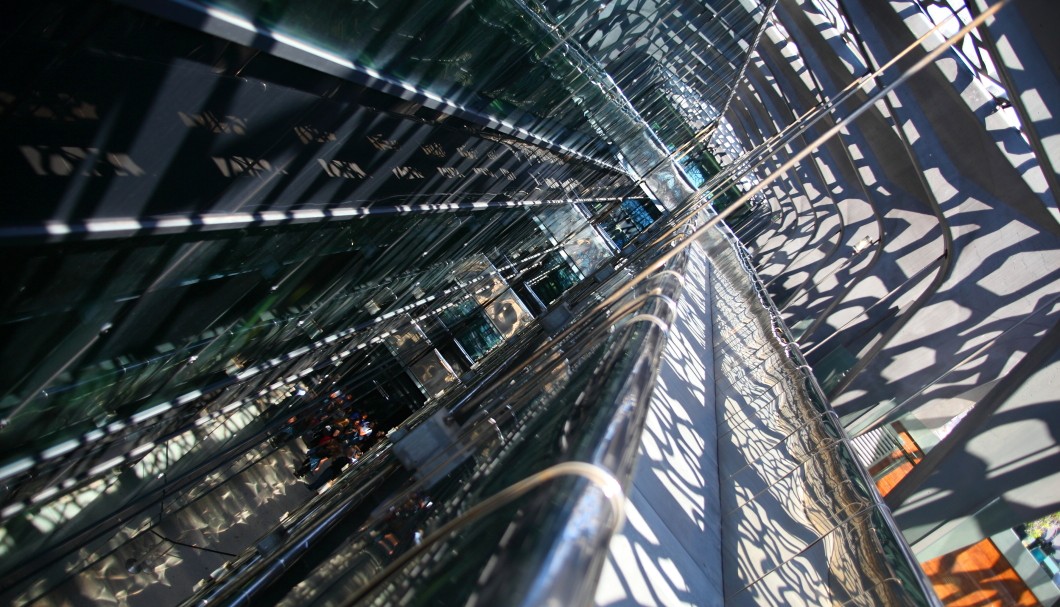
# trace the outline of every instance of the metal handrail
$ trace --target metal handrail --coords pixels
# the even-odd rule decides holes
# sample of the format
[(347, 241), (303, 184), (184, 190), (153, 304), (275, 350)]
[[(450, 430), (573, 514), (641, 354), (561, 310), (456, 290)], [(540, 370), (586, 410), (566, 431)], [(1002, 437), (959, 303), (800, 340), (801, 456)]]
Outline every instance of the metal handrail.
[[(300, 558), (361, 500), (358, 495), (343, 495), (340, 487), (331, 494), (337, 497), (314, 506), (287, 520), (281, 544), (276, 551), (266, 556), (246, 554), (232, 564), (232, 572), (218, 581), (219, 585), (201, 591), (184, 604), (203, 604), (224, 601), (228, 604), (245, 604), (257, 593)], [(683, 285), (678, 272), (669, 269), (659, 272), (664, 284), (648, 289), (628, 302), (617, 313), (602, 318), (606, 322), (592, 326), (589, 332), (574, 332), (578, 342), (595, 341), (600, 332), (622, 323), (630, 330), (638, 328), (628, 322), (639, 314), (649, 312), (656, 316), (674, 316), (676, 310), (669, 295), (662, 293), (664, 286), (672, 287), (666, 291), (675, 296)], [(504, 384), (513, 376), (503, 372), (511, 366), (502, 364), (486, 373), (485, 377), (461, 397), (455, 397), (456, 403), (447, 398), (424, 410), (425, 414), (413, 416), (421, 420), (436, 411), (447, 409), (451, 415), (459, 409), (471, 409), (484, 403), (483, 389)], [(558, 336), (550, 342), (551, 347), (541, 348), (537, 345), (538, 352), (548, 352), (563, 344), (565, 336)], [(620, 451), (627, 453), (634, 452), (639, 439), (622, 445)], [(402, 496), (421, 489), (422, 482), (417, 482), (402, 491)], [(535, 347), (534, 340), (529, 338), (514, 347), (521, 351), (528, 345)], [(583, 464), (606, 470), (612, 468), (594, 460)], [(451, 458), (464, 457), (470, 450), (463, 445)], [(516, 371), (534, 363), (524, 359)], [(647, 330), (665, 334), (653, 323)], [(467, 524), (478, 518), (458, 518)], [(540, 335), (537, 331), (529, 330), (527, 336)], [(463, 434), (470, 435), (472, 423)], [(379, 454), (382, 459), (389, 459), (389, 454)], [(341, 482), (346, 487), (349, 474)], [(443, 528), (452, 530), (449, 522)], [(629, 466), (616, 466), (621, 471)], [(609, 535), (613, 529), (602, 531)], [(391, 573), (398, 568), (387, 568)]]
[(419, 544), (403, 553), (369, 582), (346, 600), (345, 605), (355, 604), (373, 591), (387, 579), (439, 541), (483, 519), (490, 514), (524, 496), (534, 489), (549, 482), (568, 476), (582, 477), (599, 488), (610, 504), (612, 515), (611, 528), (612, 532), (618, 529), (624, 519), (625, 494), (618, 480), (601, 466), (584, 462), (571, 461), (558, 464), (536, 473), (500, 491), (472, 507), (460, 516), (446, 523), (426, 537)]
[[(624, 381), (598, 392), (587, 386), (583, 393), (600, 394), (592, 406), (596, 420), (607, 421), (598, 424), (585, 420), (580, 446), (572, 454), (575, 458), (584, 459), (607, 470), (624, 484), (629, 482), (647, 411), (647, 400), (650, 396), (668, 331), (663, 325), (670, 325), (678, 310), (670, 301), (679, 296), (683, 281), (675, 280), (668, 285), (671, 296), (661, 297), (662, 293), (651, 294), (644, 301), (646, 305), (623, 315), (629, 320), (646, 314), (654, 320), (648, 323), (626, 322), (622, 330), (627, 334), (616, 339), (619, 344), (602, 366), (607, 372), (597, 374), (597, 384), (607, 384), (607, 378), (622, 377)], [(588, 555), (560, 549), (575, 528), (580, 537), (590, 537), (600, 545), (605, 545), (613, 530), (601, 529), (582, 512), (576, 521), (569, 510), (563, 510), (566, 518), (552, 526), (554, 534), (545, 542), (550, 548), (531, 554), (502, 554), (497, 569), (516, 571), (535, 570), (534, 574), (524, 576), (514, 588), (512, 579), (486, 587), (480, 600), (488, 604), (493, 599), (533, 604), (546, 599), (539, 593), (548, 593), (547, 600), (560, 604), (579, 604), (588, 599), (587, 594), (595, 588), (601, 562), (598, 554)], [(537, 528), (534, 523), (555, 512), (556, 506), (546, 505), (523, 513), (522, 529)], [(584, 505), (585, 492), (571, 494), (565, 503)], [(668, 269), (683, 269), (688, 256), (680, 256)], [(637, 353), (632, 360), (625, 355), (631, 352)]]

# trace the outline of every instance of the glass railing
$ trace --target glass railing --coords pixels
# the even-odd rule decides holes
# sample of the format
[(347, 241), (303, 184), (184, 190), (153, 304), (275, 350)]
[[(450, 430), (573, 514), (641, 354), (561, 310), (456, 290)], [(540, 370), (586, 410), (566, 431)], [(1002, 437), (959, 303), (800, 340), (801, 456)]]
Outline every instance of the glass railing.
[[(936, 596), (863, 465), (855, 457), (846, 433), (753, 268), (746, 252), (727, 226), (719, 223), (718, 234), (710, 238), (709, 252), (716, 271), (726, 276), (732, 292), (726, 295), (748, 324), (731, 339), (755, 344), (759, 358), (748, 356), (748, 375), (760, 380), (771, 377), (757, 402), (719, 421), (719, 433), (734, 437), (718, 448), (734, 445), (739, 453), (728, 461), (733, 470), (722, 471), (737, 489), (727, 505), (723, 491), (723, 526), (734, 531), (725, 549), (735, 558), (726, 585), (740, 590), (728, 593), (726, 604), (743, 605), (839, 604), (860, 605), (940, 605)], [(765, 521), (766, 527), (749, 532), (755, 521)], [(763, 356), (761, 343), (770, 344)]]
[[(187, 602), (251, 602), (264, 587), (283, 604), (334, 604), (359, 594), (370, 602), (383, 603), (408, 600), (425, 605), (445, 595), (447, 604), (480, 592), (498, 598), (515, 584), (529, 597), (545, 592), (561, 604), (578, 604), (591, 595), (596, 585), (586, 582), (583, 572), (598, 571), (606, 551), (569, 550), (571, 536), (603, 548), (621, 518), (597, 484), (577, 475), (556, 474), (512, 503), (500, 504), (489, 513), (474, 509), (507, 487), (565, 462), (581, 462), (598, 471), (595, 476), (628, 481), (657, 365), (682, 282), (672, 270), (680, 270), (685, 262), (682, 256), (651, 282), (629, 293), (617, 304), (618, 314), (600, 309), (550, 340), (537, 323), (494, 350), (475, 367), (478, 381), (417, 413), (391, 435), (397, 449), (423, 438), (422, 430), (438, 416), (449, 419), (456, 438), (418, 467), (404, 462), (412, 477), (396, 485), (384, 504), (367, 503), (357, 489), (365, 480), (361, 472), (343, 479), (321, 498), (318, 514), (295, 515), (271, 536), (284, 539), (274, 554), (243, 555), (227, 573)], [(621, 290), (626, 274), (618, 273), (602, 282), (592, 278), (562, 297), (564, 305), (581, 308), (583, 299)], [(503, 575), (489, 591), (470, 583), (492, 557), (500, 559)], [(309, 574), (295, 582), (283, 580), (282, 569), (295, 561)], [(496, 550), (502, 534), (520, 537), (518, 551)], [(561, 584), (542, 575), (556, 570), (571, 572)], [(345, 538), (338, 547), (323, 548), (336, 533)], [(453, 528), (427, 543), (419, 543), (448, 525)]]
[[(625, 288), (628, 272), (587, 279), (562, 297), (560, 304), (576, 312), (574, 322), (550, 339), (537, 323), (497, 349), (476, 368), (477, 381), (415, 414), (391, 437), (399, 446), (407, 435), (415, 443), (431, 423), (447, 425), (453, 435), (425, 460), (403, 463), (407, 474), (394, 474), (386, 501), (364, 500), (365, 471), (346, 477), (315, 505), (285, 522), (275, 552), (246, 555), (231, 570), (187, 603), (250, 604), (265, 588), (281, 605), (408, 604), (588, 604), (617, 522), (610, 493), (583, 476), (545, 472), (564, 462), (583, 462), (624, 487), (628, 482), (653, 381), (680, 291), (683, 256), (604, 311), (592, 304)], [(719, 323), (742, 314), (743, 324), (728, 325), (726, 347), (745, 348), (727, 375), (736, 391), (755, 397), (750, 406), (728, 416), (719, 411), (719, 433), (735, 438), (720, 447), (734, 452), (720, 458), (723, 527), (726, 601), (736, 605), (839, 604), (935, 605), (937, 601), (864, 469), (853, 456), (842, 429), (778, 319), (729, 234), (712, 234), (705, 242), (717, 275)], [(503, 498), (523, 482), (534, 485), (511, 499)], [(296, 561), (300, 575), (282, 575)], [(631, 270), (653, 256), (638, 255)]]

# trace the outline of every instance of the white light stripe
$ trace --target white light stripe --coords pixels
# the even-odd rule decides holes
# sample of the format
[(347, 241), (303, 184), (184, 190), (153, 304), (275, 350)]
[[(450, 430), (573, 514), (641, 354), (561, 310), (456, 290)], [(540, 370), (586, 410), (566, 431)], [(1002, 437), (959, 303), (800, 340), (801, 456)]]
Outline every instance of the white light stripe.
[(238, 400), (226, 406), (220, 410), (223, 413), (227, 413), (237, 408), (238, 408), (244, 404), (244, 400)]
[(349, 69), (355, 69), (356, 66), (351, 62), (339, 56), (308, 44), (300, 40), (275, 32), (264, 32), (278, 42), (298, 49)]
[(139, 220), (106, 220), (104, 221), (94, 221), (85, 225), (86, 230), (92, 233), (101, 232), (122, 231), (137, 230), (143, 227)]
[(155, 406), (141, 412), (134, 414), (130, 420), (134, 423), (139, 423), (143, 421), (172, 409), (172, 405), (168, 402), (166, 402)]
[(30, 458), (23, 458), (21, 459), (7, 464), (0, 469), (0, 479), (7, 478), (28, 470), (34, 465)]
[(228, 12), (213, 8), (201, 6), (184, 2), (180, 3), (200, 10), (204, 10), (212, 17), (218, 19), (247, 30), (258, 32), (258, 28), (248, 21), (238, 16)]
[(90, 469), (88, 473), (89, 476), (95, 476), (116, 466), (124, 461), (126, 457), (118, 456), (99, 464)]
[(18, 226), (2, 230), (15, 234), (35, 234), (44, 233), (54, 236), (65, 236), (77, 233), (102, 234), (144, 229), (167, 230), (191, 227), (197, 225), (216, 227), (234, 227), (258, 224), (265, 224), (291, 220), (365, 217), (376, 215), (438, 212), (498, 208), (531, 207), (546, 205), (558, 205), (585, 202), (601, 202), (622, 200), (616, 197), (596, 197), (598, 198), (533, 200), (516, 201), (508, 200), (495, 201), (364, 207), (340, 207), (328, 210), (306, 209), (287, 212), (267, 211), (255, 215), (248, 213), (218, 214), (201, 214), (189, 216), (166, 216), (142, 219), (88, 220), (82, 223), (63, 223), (50, 221), (38, 226)]
[(176, 404), (181, 405), (185, 404), (191, 401), (196, 399), (202, 395), (202, 390), (196, 390), (181, 396), (176, 399)]
[(170, 218), (160, 218), (153, 221), (154, 226), (160, 228), (169, 228), (188, 227), (192, 226), (194, 222), (189, 217), (174, 217)]
[(14, 515), (25, 509), (25, 506), (21, 503), (16, 503), (4, 508), (0, 515), (5, 519), (9, 518)]
[(143, 444), (131, 450), (128, 454), (130, 458), (135, 458), (149, 451), (155, 447), (156, 443), (152, 441)]
[(51, 459), (69, 452), (76, 448), (79, 443), (79, 441), (75, 439), (70, 439), (46, 449), (40, 454), (43, 459)]
[(200, 217), (204, 225), (222, 225), (240, 223), (251, 223), (255, 218), (250, 214), (244, 213), (238, 214), (207, 214)]
[(241, 372), (236, 375), (236, 379), (240, 380), (244, 380), (255, 375), (261, 371), (254, 367), (252, 367)]
[(29, 501), (34, 504), (38, 504), (59, 493), (59, 488), (56, 486), (51, 486), (42, 491), (35, 495)]

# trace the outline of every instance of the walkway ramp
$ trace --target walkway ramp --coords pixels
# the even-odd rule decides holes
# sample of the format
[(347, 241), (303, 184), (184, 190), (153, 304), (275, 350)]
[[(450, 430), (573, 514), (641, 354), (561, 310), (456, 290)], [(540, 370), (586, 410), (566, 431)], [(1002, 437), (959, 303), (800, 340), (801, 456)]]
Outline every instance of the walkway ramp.
[(596, 595), (597, 605), (934, 605), (936, 599), (825, 400), (782, 324), (770, 312), (772, 306), (737, 246), (712, 237), (693, 253), (677, 320), (670, 335), (642, 441), (628, 502), (626, 524), (610, 543), (610, 553)]

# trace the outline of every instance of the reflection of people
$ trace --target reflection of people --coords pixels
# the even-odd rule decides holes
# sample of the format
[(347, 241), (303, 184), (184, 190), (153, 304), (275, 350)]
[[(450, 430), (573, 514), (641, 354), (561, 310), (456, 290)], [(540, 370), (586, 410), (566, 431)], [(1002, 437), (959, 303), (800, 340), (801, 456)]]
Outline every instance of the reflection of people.
[(419, 544), (423, 536), (422, 529), (417, 526), (425, 514), (433, 508), (433, 503), (428, 496), (414, 492), (400, 505), (391, 507), (384, 522), (380, 537), (377, 543), (389, 555), (393, 555), (396, 549), (404, 543), (409, 542)]
[(325, 484), (337, 478), (346, 467), (358, 460), (361, 454), (360, 450), (355, 446), (346, 447), (344, 454), (333, 459), (329, 467), (310, 483), (306, 484), (307, 488), (313, 491), (317, 491)]

